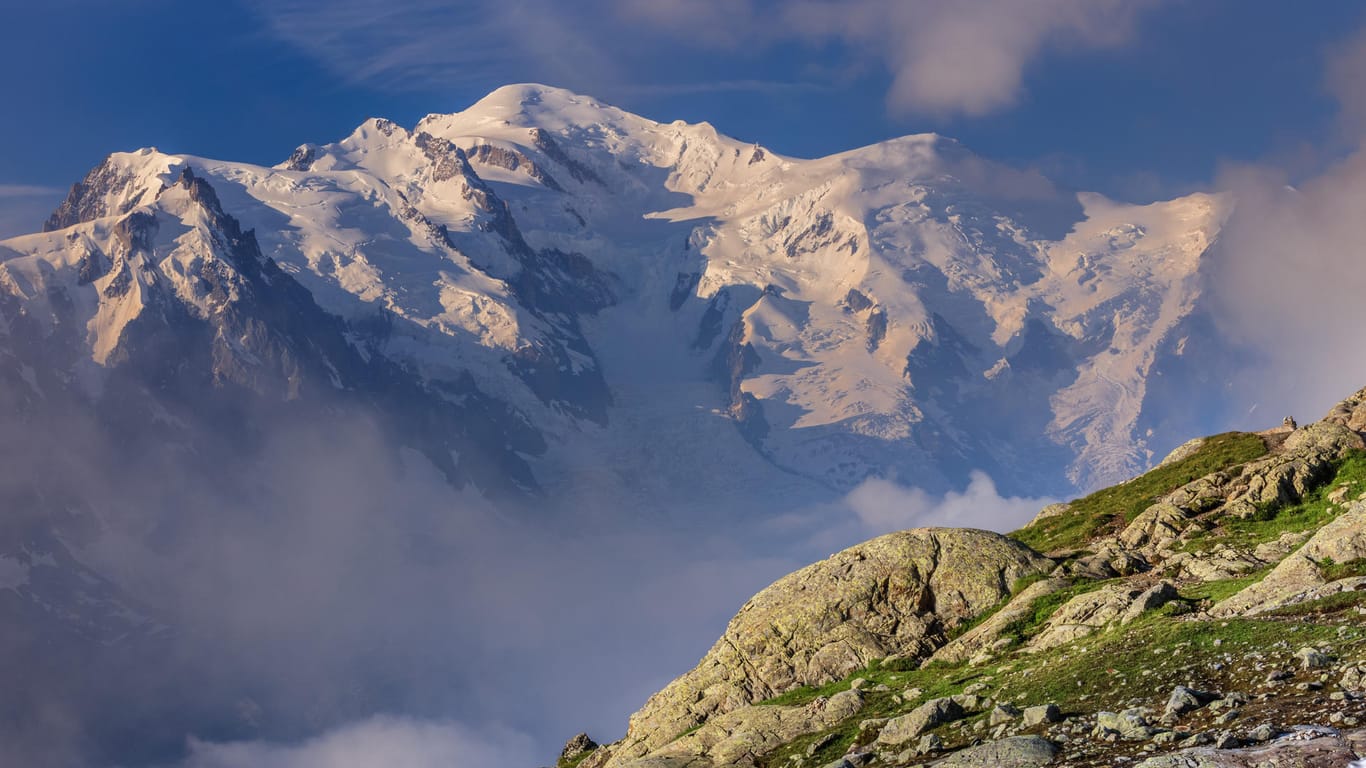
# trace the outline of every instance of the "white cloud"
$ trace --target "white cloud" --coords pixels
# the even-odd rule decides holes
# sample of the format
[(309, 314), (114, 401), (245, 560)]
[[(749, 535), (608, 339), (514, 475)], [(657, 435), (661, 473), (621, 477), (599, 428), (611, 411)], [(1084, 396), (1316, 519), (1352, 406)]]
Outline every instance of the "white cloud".
[(1358, 85), (1366, 78), (1366, 33), (1365, 29), (1327, 61), (1327, 87), (1341, 105), (1339, 129), (1355, 148), (1303, 179), (1271, 164), (1231, 168), (1224, 172), (1219, 185), (1233, 192), (1238, 205), (1221, 238), (1210, 273), (1209, 286), (1221, 332), (1230, 340), (1254, 352), (1256, 358), (1245, 370), (1231, 373), (1232, 385), (1269, 418), (1291, 413), (1303, 420), (1319, 417), (1336, 401), (1366, 384), (1366, 359), (1359, 354), (1361, 329), (1366, 326), (1366, 218), (1360, 214), (1366, 207), (1366, 102)]
[(877, 56), (894, 77), (888, 99), (892, 109), (978, 116), (1013, 105), (1021, 93), (1026, 67), (1049, 48), (1099, 48), (1116, 46), (1128, 40), (1136, 14), (1157, 2), (1150, 0), (965, 0), (949, 3), (932, 0), (799, 0), (783, 4), (786, 27), (797, 35), (819, 42), (835, 40)]
[[(893, 75), (887, 102), (893, 110), (976, 116), (1006, 108), (1020, 98), (1027, 66), (1045, 51), (1108, 48), (1128, 41), (1137, 15), (1163, 0), (870, 0), (582, 0), (568, 14), (564, 5), (546, 0), (472, 0), (455, 4), (438, 0), (335, 0), (324, 14), (306, 0), (253, 0), (271, 31), (354, 80), (392, 88), (427, 89), (535, 79), (610, 95), (659, 84), (641, 81), (672, 66), (686, 69), (687, 55), (720, 51), (734, 55), (737, 68), (768, 46), (797, 43), (835, 56), (822, 67), (839, 71), (877, 64)], [(794, 79), (808, 79), (808, 73), (794, 73)]]
[(992, 479), (982, 471), (974, 471), (965, 489), (961, 492), (950, 491), (941, 497), (930, 494), (918, 488), (907, 488), (887, 480), (875, 478), (865, 481), (847, 495), (845, 502), (870, 534), (879, 534), (916, 527), (958, 527), (977, 528), (1006, 532), (1017, 529), (1032, 518), (1042, 507), (1056, 500), (1043, 498), (1002, 497)]
[(486, 766), (530, 766), (545, 762), (535, 755), (528, 737), (499, 727), (477, 731), (457, 724), (379, 717), (346, 726), (301, 743), (291, 745), (262, 742), (212, 743), (191, 739), (189, 755), (181, 768), (387, 768), (482, 768)]

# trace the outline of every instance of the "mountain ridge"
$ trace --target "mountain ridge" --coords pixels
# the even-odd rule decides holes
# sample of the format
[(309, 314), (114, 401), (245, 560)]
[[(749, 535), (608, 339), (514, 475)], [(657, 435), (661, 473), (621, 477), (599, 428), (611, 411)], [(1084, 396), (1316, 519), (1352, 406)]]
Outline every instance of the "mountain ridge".
[[(470, 372), (480, 386), (523, 414), (556, 444), (588, 422), (609, 421), (613, 394), (631, 383), (607, 379), (597, 357), (623, 342), (595, 318), (602, 313), (651, 322), (688, 379), (720, 379), (714, 410), (729, 416), (765, 460), (837, 490), (888, 474), (933, 489), (964, 483), (968, 469), (985, 469), (1011, 489), (1038, 474), (1014, 466), (1036, 453), (1082, 486), (1131, 474), (1147, 464), (1139, 428), (1144, 383), (1199, 302), (1199, 257), (1214, 240), (1227, 204), (1207, 194), (1150, 206), (1125, 206), (1090, 194), (1073, 201), (1041, 177), (980, 160), (954, 141), (930, 134), (913, 135), (815, 160), (797, 160), (721, 136), (708, 124), (656, 123), (560, 89), (522, 84), (499, 89), (464, 112), (424, 117), (411, 131), (376, 117), (334, 145), (305, 145), (274, 169), (147, 151), (113, 155), (79, 184), (46, 224), (51, 233), (149, 206), (179, 168), (194, 167), (274, 260), (310, 291), (324, 309), (359, 327), (399, 319), (409, 329), (383, 345), (426, 379)], [(975, 418), (993, 402), (1012, 401), (1014, 411), (1050, 413), (1048, 422), (1005, 428), (1003, 418)], [(55, 254), (68, 246), (27, 236), (6, 241), (5, 249)]]

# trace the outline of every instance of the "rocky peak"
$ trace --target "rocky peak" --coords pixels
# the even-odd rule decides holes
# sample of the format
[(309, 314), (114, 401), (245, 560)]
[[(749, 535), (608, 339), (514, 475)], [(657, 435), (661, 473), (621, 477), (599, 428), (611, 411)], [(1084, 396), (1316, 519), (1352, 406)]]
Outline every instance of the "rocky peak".
[(152, 149), (144, 149), (134, 153), (116, 153), (110, 155), (71, 188), (67, 197), (44, 223), (43, 232), (55, 231), (109, 216), (127, 214), (135, 208), (150, 202), (159, 194), (163, 186), (158, 177), (169, 170), (175, 160)]

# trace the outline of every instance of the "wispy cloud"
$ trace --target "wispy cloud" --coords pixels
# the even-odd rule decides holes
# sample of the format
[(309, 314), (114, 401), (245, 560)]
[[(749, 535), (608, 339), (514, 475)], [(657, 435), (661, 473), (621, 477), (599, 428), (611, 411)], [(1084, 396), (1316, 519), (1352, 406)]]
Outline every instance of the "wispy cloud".
[(63, 194), (64, 190), (51, 187), (10, 184), (0, 184), (0, 199), (45, 196), (49, 197)]
[(0, 239), (38, 231), (41, 227), (42, 223), (65, 194), (65, 190), (42, 186), (0, 183)]
[[(979, 116), (1011, 106), (1021, 96), (1027, 66), (1046, 51), (1110, 48), (1129, 40), (1137, 15), (1164, 0), (964, 0), (950, 4), (931, 0), (658, 0), (646, 4), (627, 0), (581, 0), (568, 13), (563, 4), (542, 0), (442, 2), (435, 0), (336, 0), (324, 14), (305, 0), (251, 0), (273, 32), (351, 79), (388, 88), (427, 89), (532, 79), (613, 94), (654, 87), (701, 91), (705, 84), (667, 86), (658, 84), (688, 67), (689, 55), (732, 55), (738, 70), (753, 52), (777, 45), (804, 45), (813, 56), (833, 58), (819, 68), (836, 72), (875, 63), (892, 75), (887, 104), (894, 111)], [(717, 81), (714, 90), (755, 89), (762, 81), (739, 77)]]
[(1056, 500), (1044, 498), (1005, 497), (999, 493), (993, 480), (983, 472), (974, 471), (964, 491), (950, 491), (942, 496), (930, 494), (918, 488), (908, 488), (884, 479), (869, 479), (848, 494), (845, 502), (870, 534), (877, 534), (917, 527), (958, 527), (979, 528), (1004, 532), (1016, 529), (1026, 523), (1041, 509)]
[(475, 730), (456, 724), (379, 717), (352, 724), (298, 744), (283, 744), (259, 741), (220, 743), (190, 740), (190, 755), (181, 768), (372, 768), (376, 766), (398, 766), (402, 768), (459, 768), (463, 766), (528, 766), (544, 762), (535, 752), (527, 736), (499, 728)]
[(580, 29), (581, 19), (593, 15), (567, 12), (567, 6), (543, 0), (392, 0), (380, 3), (369, 0), (334, 0), (323, 12), (310, 0), (247, 0), (264, 19), (268, 30), (353, 81), (392, 89), (431, 90), (498, 80), (556, 79), (568, 73), (581, 82), (609, 79), (613, 64), (598, 39)]
[[(841, 44), (847, 57), (872, 57), (893, 76), (887, 102), (893, 110), (979, 116), (1013, 105), (1022, 91), (1026, 67), (1048, 49), (1110, 48), (1128, 41), (1136, 16), (1161, 0), (963, 0), (949, 4), (932, 0), (669, 0), (645, 4), (617, 0), (621, 15), (729, 48), (800, 40), (814, 45)], [(696, 33), (705, 20), (723, 20), (722, 33), (710, 36)]]
[(708, 82), (644, 84), (621, 86), (615, 90), (619, 93), (655, 95), (676, 95), (706, 93), (816, 93), (832, 90), (832, 85), (814, 82), (797, 82), (742, 79)]

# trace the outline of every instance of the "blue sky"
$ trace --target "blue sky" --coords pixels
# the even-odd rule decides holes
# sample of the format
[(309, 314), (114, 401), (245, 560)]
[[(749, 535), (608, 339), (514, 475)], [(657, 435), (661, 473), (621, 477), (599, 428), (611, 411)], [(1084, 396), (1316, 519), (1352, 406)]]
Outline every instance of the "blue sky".
[(1061, 183), (1135, 201), (1207, 186), (1227, 164), (1267, 163), (1312, 173), (1352, 147), (1338, 138), (1337, 105), (1323, 86), (1325, 62), (1366, 22), (1366, 6), (1345, 0), (1320, 0), (1309, 6), (1256, 0), (968, 0), (949, 4), (918, 0), (577, 0), (571, 3), (542, 0), (387, 0), (226, 0), (219, 2), (48, 0), (42, 3), (7, 1), (0, 26), (1, 97), (10, 116), (0, 124), (0, 236), (34, 228), (56, 197), (108, 152), (142, 147), (275, 164), (303, 141), (334, 141), (371, 114), (410, 124), (429, 112), (457, 111), (502, 83), (533, 80), (568, 87), (657, 119), (709, 120), (724, 132), (792, 155), (817, 156), (907, 133), (937, 130), (992, 158), (1040, 169)]

